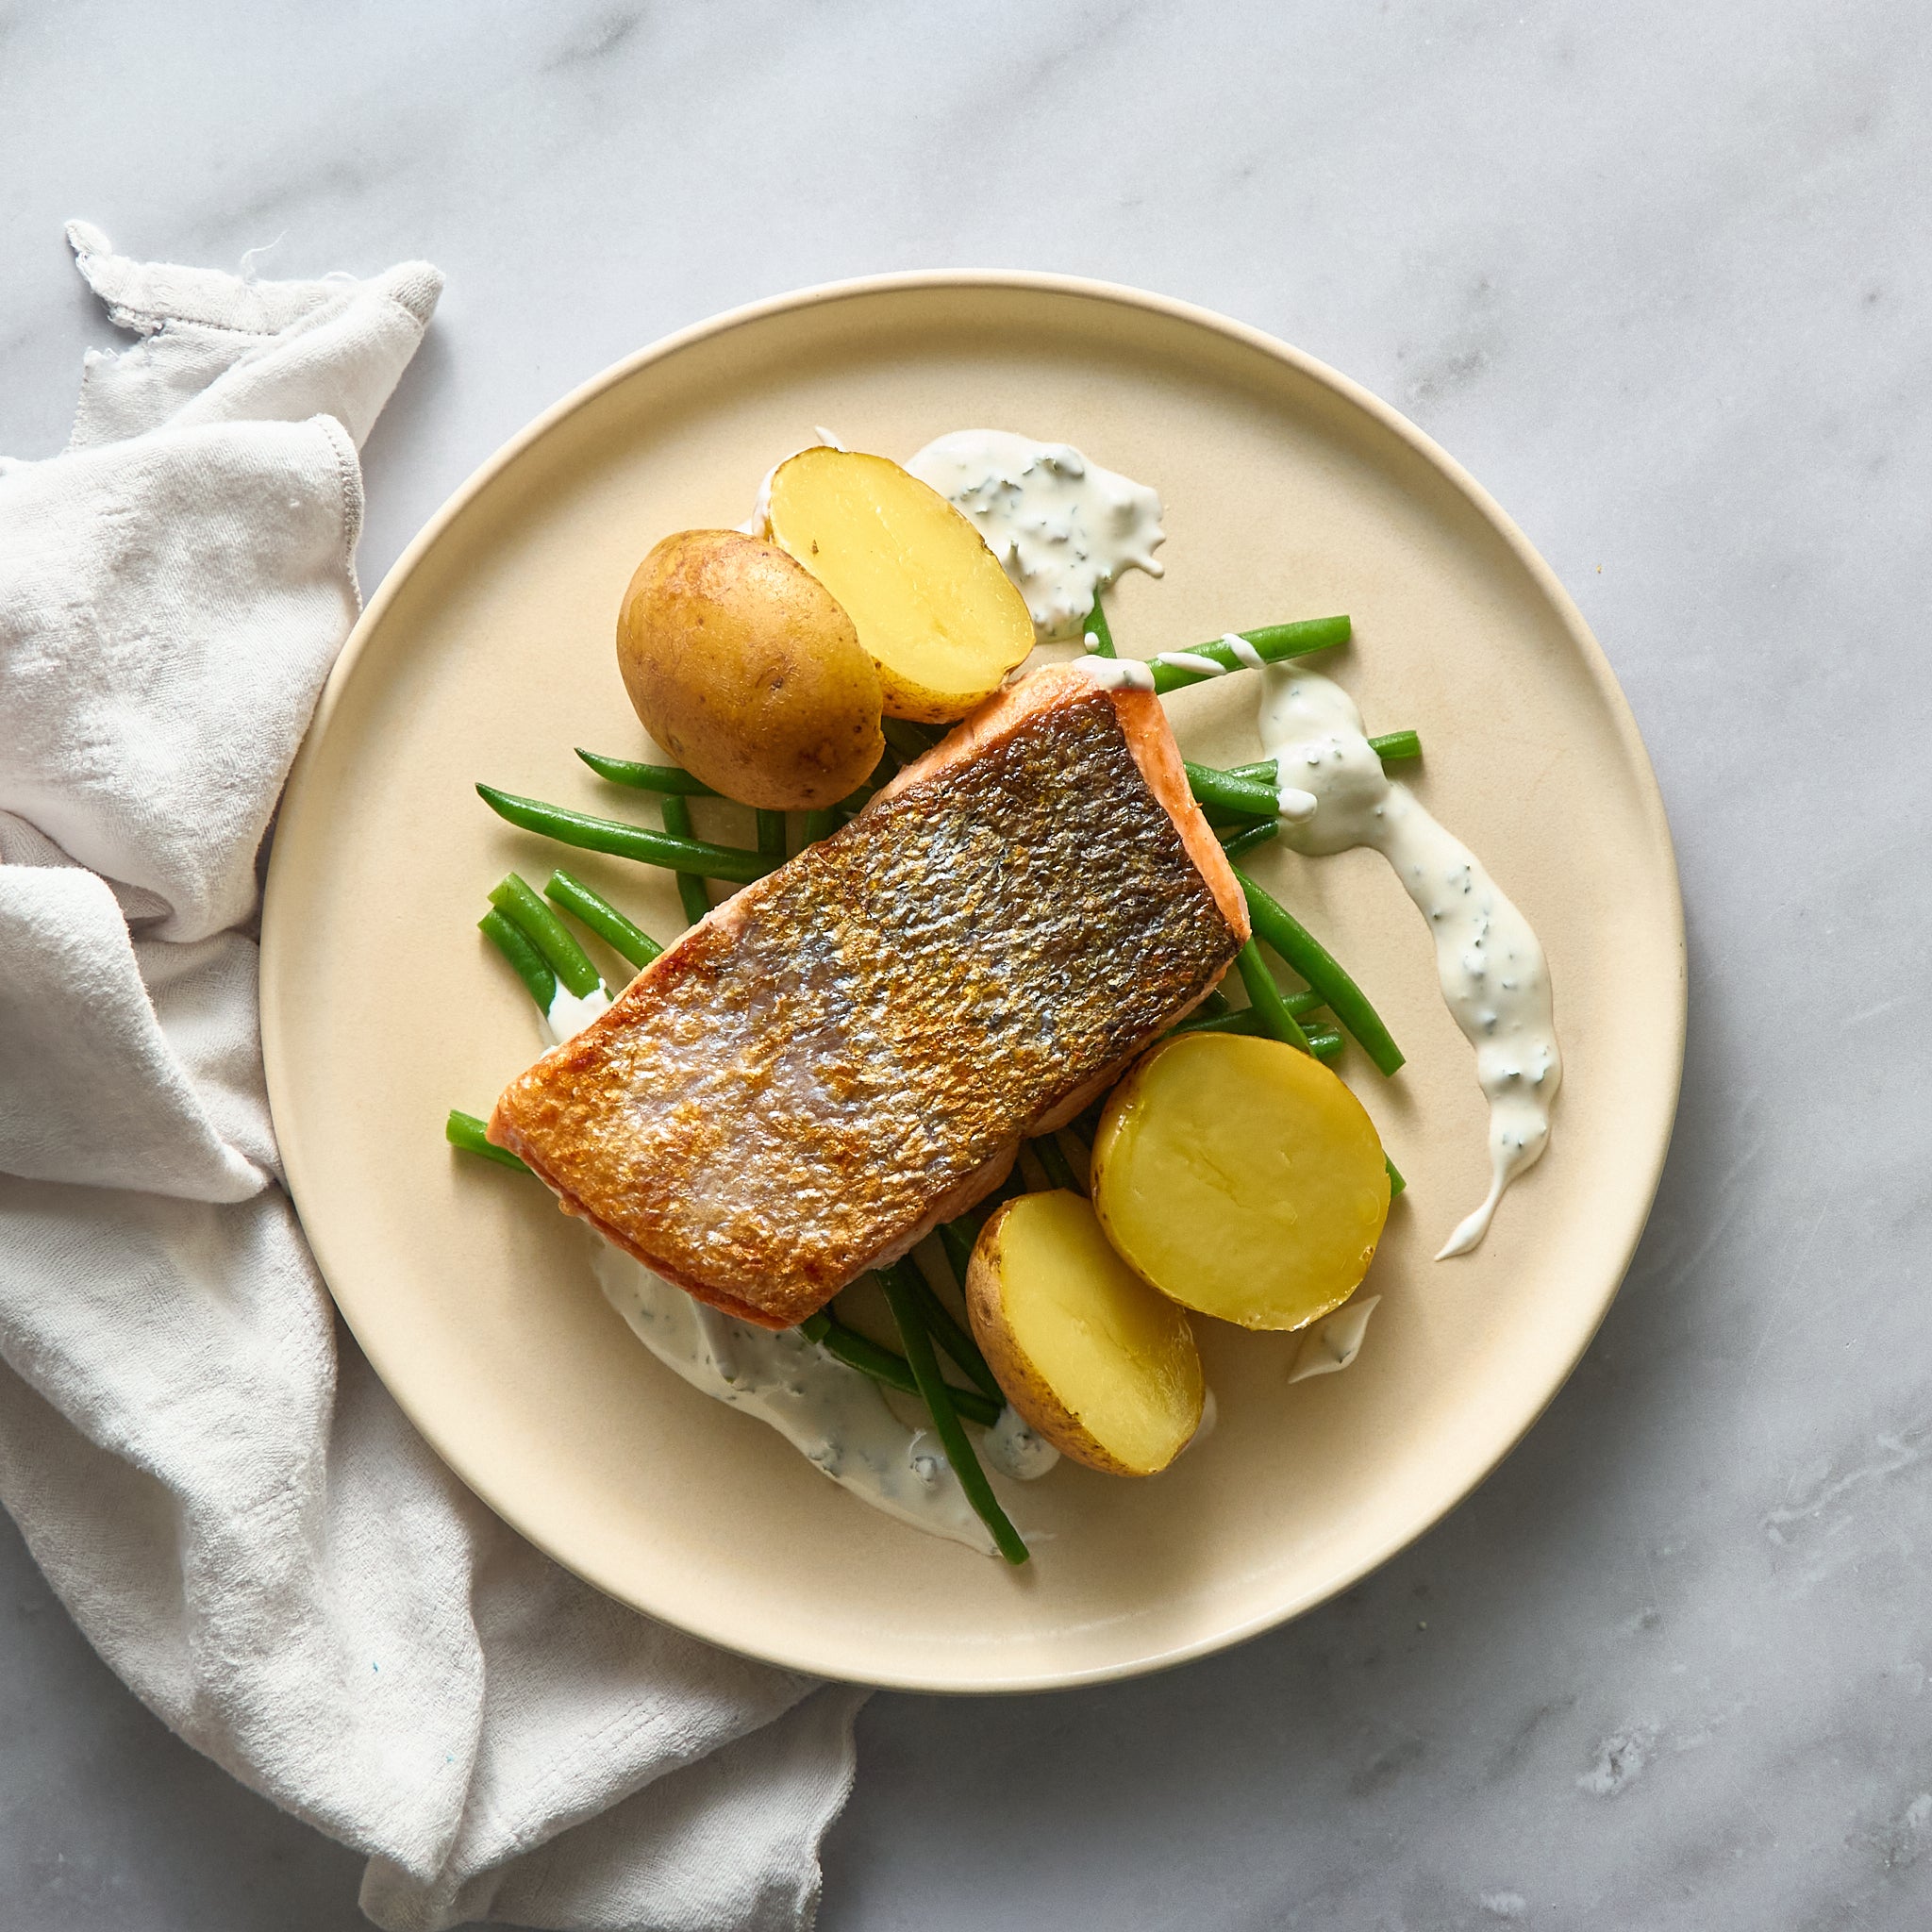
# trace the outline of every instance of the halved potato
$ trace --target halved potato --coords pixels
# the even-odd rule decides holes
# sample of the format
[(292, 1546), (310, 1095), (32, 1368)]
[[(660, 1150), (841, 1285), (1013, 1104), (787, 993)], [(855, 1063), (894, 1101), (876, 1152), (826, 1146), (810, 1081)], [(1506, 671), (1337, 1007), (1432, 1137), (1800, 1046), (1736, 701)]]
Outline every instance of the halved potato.
[(966, 1290), (972, 1330), (1009, 1403), (1036, 1432), (1071, 1458), (1109, 1474), (1141, 1476), (1161, 1471), (1185, 1448), (1200, 1424), (1206, 1395), (1202, 1369), (1190, 1326), (1182, 1311), (1141, 1281), (1109, 1246), (1089, 1202), (1073, 1192), (1025, 1194), (1008, 1202), (989, 1220), (973, 1252)]
[(779, 465), (770, 486), (769, 521), (774, 540), (816, 576), (850, 616), (881, 680), (886, 714), (926, 723), (943, 723), (962, 716), (991, 693), (1034, 647), (1034, 631), (1025, 603), (970, 520), (939, 493), (884, 457), (815, 445)]
[(1190, 1308), (1254, 1329), (1298, 1330), (1345, 1302), (1366, 1274), (1387, 1217), (1391, 1183), (1379, 1138), (1364, 1108), (1339, 1077), (1307, 1055), (1271, 1040), (1198, 1032), (1171, 1039), (1145, 1057), (1108, 1099), (1092, 1151), (1094, 1208), (1111, 1243), (1149, 1283)]
[(858, 787), (882, 753), (880, 684), (849, 617), (817, 579), (776, 545), (730, 529), (679, 531), (661, 540), (640, 564), (625, 593), (617, 626), (618, 665), (636, 711), (653, 739), (696, 777), (730, 798), (769, 810), (809, 810), (826, 808)]

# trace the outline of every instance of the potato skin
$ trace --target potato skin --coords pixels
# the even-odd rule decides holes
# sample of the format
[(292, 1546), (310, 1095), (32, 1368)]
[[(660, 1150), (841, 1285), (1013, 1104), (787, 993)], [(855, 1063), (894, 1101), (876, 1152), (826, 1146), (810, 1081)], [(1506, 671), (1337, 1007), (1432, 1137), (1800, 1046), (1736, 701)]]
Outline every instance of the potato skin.
[(617, 625), (617, 660), (630, 700), (650, 736), (678, 763), (713, 789), (744, 804), (774, 810), (820, 810), (848, 794), (870, 774), (883, 752), (880, 681), (845, 612), (819, 581), (777, 546), (737, 530), (679, 531), (660, 541), (638, 566), (624, 598)]
[(971, 1330), (1008, 1401), (1034, 1431), (1070, 1459), (1108, 1474), (1132, 1477), (1143, 1474), (1114, 1457), (1091, 1436), (1075, 1416), (1068, 1409), (1019, 1346), (1003, 1311), (999, 1243), (1002, 1225), (1017, 1203), (1009, 1199), (998, 1208), (983, 1226), (970, 1259), (965, 1291)]

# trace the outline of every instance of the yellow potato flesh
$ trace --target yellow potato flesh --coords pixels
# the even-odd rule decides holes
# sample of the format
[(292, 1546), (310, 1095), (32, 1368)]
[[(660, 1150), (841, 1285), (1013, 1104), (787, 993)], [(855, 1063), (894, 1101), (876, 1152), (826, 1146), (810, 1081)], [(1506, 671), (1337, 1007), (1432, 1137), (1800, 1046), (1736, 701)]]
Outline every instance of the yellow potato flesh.
[(774, 540), (821, 581), (852, 619), (861, 645), (877, 666), (887, 714), (934, 724), (962, 716), (994, 691), (1033, 648), (1035, 633), (1024, 600), (970, 521), (943, 497), (889, 458), (814, 446), (777, 467), (770, 491), (770, 525)]
[(1200, 1422), (1206, 1393), (1201, 1365), (1186, 1316), (1127, 1269), (1108, 1243), (1088, 1201), (1069, 1191), (1024, 1195), (1007, 1206), (984, 1230), (969, 1271), (968, 1304), (974, 1334), (1009, 1402), (1039, 1433), (1074, 1459), (1113, 1474), (1145, 1476), (1166, 1467), (1191, 1441)]
[(1108, 1101), (1093, 1151), (1093, 1202), (1110, 1241), (1142, 1276), (1184, 1307), (1254, 1329), (1297, 1330), (1340, 1306), (1358, 1285), (1371, 1262), (1387, 1216), (1391, 1186), (1379, 1139), (1365, 1110), (1339, 1077), (1307, 1055), (1274, 1041), (1233, 1035), (1194, 1034), (1173, 1040), (1144, 1058)]

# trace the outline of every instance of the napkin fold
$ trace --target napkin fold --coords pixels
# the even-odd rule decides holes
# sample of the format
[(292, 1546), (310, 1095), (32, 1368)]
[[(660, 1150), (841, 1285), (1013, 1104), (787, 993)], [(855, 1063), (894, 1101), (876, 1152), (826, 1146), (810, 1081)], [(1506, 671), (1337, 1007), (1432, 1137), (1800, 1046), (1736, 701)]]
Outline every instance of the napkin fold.
[(819, 1840), (850, 1789), (857, 1692), (754, 1663), (634, 1615), (538, 1555), (477, 1503), (418, 1439), (338, 1324), (282, 1185), (261, 1072), (257, 1004), (258, 861), (275, 801), (329, 667), (359, 607), (353, 561), (363, 504), (358, 449), (420, 341), (442, 286), (438, 270), (409, 262), (375, 278), (270, 283), (119, 257), (94, 228), (69, 227), (79, 268), (134, 345), (88, 357), (71, 448), (47, 461), (0, 460), (0, 1498), (76, 1623), (112, 1668), (172, 1728), (259, 1792), (368, 1857), (362, 1908), (391, 1932), (433, 1932), (475, 1919), (624, 1932), (789, 1932), (813, 1916)]

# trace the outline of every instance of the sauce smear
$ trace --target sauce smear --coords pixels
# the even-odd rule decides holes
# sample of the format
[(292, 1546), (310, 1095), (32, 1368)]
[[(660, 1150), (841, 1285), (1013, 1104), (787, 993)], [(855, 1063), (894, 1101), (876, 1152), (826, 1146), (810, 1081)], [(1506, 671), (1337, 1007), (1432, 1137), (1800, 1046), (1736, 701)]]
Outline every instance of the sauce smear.
[(1551, 1104), (1562, 1080), (1547, 962), (1534, 930), (1472, 852), (1435, 820), (1404, 784), (1389, 778), (1347, 691), (1317, 673), (1283, 666), (1269, 669), (1258, 722), (1265, 754), (1276, 760), (1277, 785), (1314, 797), (1314, 808), (1299, 821), (1286, 814), (1280, 837), (1296, 850), (1316, 857), (1365, 845), (1381, 852), (1433, 930), (1442, 998), (1476, 1054), (1478, 1081), (1489, 1102), (1491, 1182), (1485, 1199), (1454, 1230), (1436, 1258), (1464, 1254), (1481, 1242), (1507, 1186), (1539, 1158), (1549, 1142)]
[(1038, 637), (1043, 641), (1077, 637), (1099, 594), (1128, 567), (1161, 575), (1154, 552), (1163, 540), (1160, 499), (1154, 490), (1092, 463), (1071, 444), (1040, 442), (1011, 432), (971, 428), (941, 436), (911, 458), (905, 467), (968, 515), (1025, 600)]

